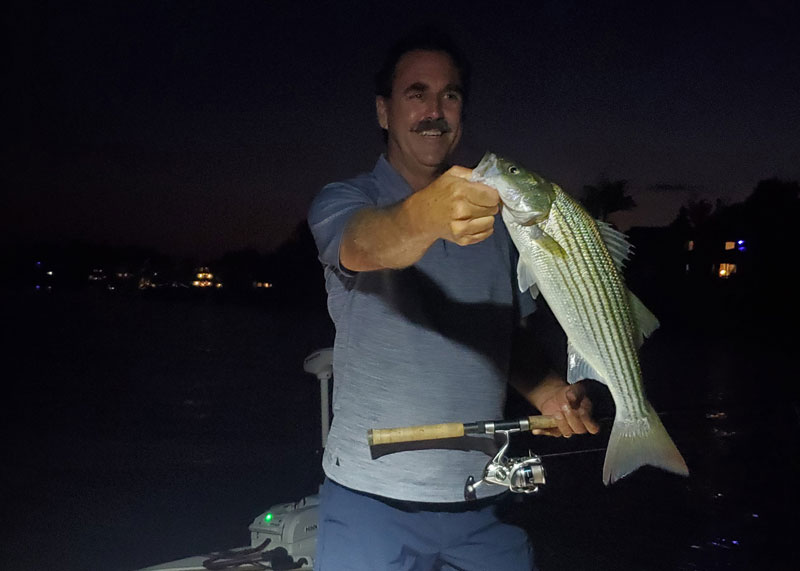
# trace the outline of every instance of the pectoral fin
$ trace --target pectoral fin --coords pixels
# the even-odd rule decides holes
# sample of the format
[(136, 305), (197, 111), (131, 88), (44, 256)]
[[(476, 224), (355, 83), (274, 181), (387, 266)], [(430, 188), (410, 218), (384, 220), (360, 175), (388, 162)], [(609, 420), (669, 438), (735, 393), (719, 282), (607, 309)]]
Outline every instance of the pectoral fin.
[(545, 251), (559, 258), (564, 258), (567, 256), (566, 252), (560, 244), (556, 240), (546, 233), (540, 228), (540, 227), (536, 226), (531, 228), (531, 237), (536, 244)]
[(521, 292), (529, 290), (531, 295), (534, 299), (538, 297), (539, 293), (536, 277), (528, 265), (520, 258), (517, 267), (517, 272), (518, 286)]

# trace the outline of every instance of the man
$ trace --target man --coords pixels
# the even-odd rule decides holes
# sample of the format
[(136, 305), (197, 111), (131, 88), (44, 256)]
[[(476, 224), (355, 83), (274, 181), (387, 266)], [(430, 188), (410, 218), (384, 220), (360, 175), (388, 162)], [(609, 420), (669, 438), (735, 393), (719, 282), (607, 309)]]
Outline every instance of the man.
[(324, 266), (330, 314), (335, 324), (333, 421), (323, 461), (327, 479), (322, 488), (316, 571), (414, 569), (529, 570), (534, 564), (526, 533), (497, 519), (495, 495), (504, 490), (481, 488), (488, 495), (473, 502), (464, 502), (464, 485), (469, 474), (479, 478), (487, 461), (487, 439), (472, 437), (418, 446), (373, 459), (366, 441), (367, 429), (501, 418), (508, 381), (539, 411), (556, 417), (559, 427), (545, 432), (561, 436), (599, 431), (590, 414), (591, 406), (580, 383), (571, 387), (552, 373), (510, 375), (512, 344), (520, 319), (535, 309), (529, 293), (520, 294), (516, 285), (516, 254), (499, 216), (499, 195), (490, 187), (469, 181), (470, 169), (447, 165), (462, 135), (462, 114), (468, 94), (469, 68), (458, 49), (444, 36), (431, 31), (410, 36), (393, 47), (376, 79), (377, 122), (385, 130), (387, 149), (371, 173), (325, 187), (312, 205), (308, 219)]

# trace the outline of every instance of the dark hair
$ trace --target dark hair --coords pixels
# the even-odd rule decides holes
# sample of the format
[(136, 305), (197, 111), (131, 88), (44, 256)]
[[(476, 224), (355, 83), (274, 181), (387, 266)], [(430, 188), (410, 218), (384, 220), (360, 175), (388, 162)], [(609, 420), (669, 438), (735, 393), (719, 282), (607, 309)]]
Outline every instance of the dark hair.
[(375, 95), (390, 99), (397, 64), (403, 55), (415, 50), (436, 51), (443, 52), (450, 56), (460, 76), (463, 100), (466, 105), (469, 91), (470, 73), (470, 65), (465, 55), (448, 34), (438, 26), (428, 26), (423, 28), (413, 31), (396, 42), (387, 53), (382, 66), (375, 75)]

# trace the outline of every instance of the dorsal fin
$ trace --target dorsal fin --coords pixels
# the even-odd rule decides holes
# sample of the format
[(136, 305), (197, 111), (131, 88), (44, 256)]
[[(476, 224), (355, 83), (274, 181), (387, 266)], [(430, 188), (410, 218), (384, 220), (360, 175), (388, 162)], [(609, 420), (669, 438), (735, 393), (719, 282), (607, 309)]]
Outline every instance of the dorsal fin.
[(609, 224), (599, 220), (595, 220), (602, 239), (606, 245), (611, 255), (615, 265), (621, 272), (624, 267), (625, 261), (631, 257), (634, 246), (628, 242), (626, 235), (614, 228)]

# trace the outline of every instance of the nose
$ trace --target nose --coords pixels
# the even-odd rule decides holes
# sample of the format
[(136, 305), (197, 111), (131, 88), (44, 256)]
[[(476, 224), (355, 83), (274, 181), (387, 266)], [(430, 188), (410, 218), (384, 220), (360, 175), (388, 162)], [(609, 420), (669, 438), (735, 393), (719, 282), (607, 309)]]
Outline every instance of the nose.
[(443, 117), (443, 111), (442, 98), (438, 97), (430, 97), (427, 102), (426, 118), (431, 119), (437, 119)]

